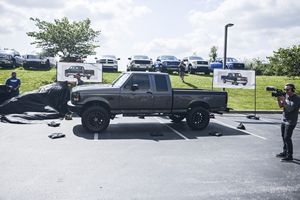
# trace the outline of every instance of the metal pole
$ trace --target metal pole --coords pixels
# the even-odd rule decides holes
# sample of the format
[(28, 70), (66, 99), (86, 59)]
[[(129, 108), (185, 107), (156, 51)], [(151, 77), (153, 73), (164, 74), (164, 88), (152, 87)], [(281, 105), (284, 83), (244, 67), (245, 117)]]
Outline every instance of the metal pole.
[(225, 28), (225, 32), (224, 36), (225, 34), (224, 41), (224, 52), (223, 65), (223, 69), (227, 68), (226, 67), (226, 63), (227, 53), (227, 31), (228, 27), (226, 24)]
[[(223, 65), (223, 69), (227, 68), (226, 67), (227, 51), (227, 35), (228, 27), (230, 27), (234, 25), (235, 24), (230, 23), (228, 24), (226, 24), (225, 27), (224, 42), (224, 52)], [(225, 91), (225, 88), (223, 88), (223, 91)]]

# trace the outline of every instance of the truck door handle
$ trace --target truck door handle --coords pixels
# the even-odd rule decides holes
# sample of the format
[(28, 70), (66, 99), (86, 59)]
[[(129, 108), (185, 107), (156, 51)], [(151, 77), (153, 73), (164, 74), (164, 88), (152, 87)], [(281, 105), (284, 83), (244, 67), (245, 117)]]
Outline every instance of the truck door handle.
[(147, 91), (146, 94), (152, 94), (150, 95), (154, 94), (150, 91)]

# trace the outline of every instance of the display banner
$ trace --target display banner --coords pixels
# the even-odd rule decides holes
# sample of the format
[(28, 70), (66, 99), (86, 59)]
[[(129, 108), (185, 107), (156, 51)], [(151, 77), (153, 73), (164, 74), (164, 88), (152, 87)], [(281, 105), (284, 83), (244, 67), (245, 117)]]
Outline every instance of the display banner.
[(59, 62), (57, 66), (57, 81), (63, 81), (76, 82), (75, 74), (79, 74), (81, 76), (81, 80), (85, 82), (102, 82), (102, 64), (94, 63), (73, 63)]
[(237, 70), (225, 69), (227, 70), (219, 69), (215, 69), (213, 75), (213, 87), (226, 88), (238, 88), (251, 89), (255, 89), (255, 71), (253, 70)]

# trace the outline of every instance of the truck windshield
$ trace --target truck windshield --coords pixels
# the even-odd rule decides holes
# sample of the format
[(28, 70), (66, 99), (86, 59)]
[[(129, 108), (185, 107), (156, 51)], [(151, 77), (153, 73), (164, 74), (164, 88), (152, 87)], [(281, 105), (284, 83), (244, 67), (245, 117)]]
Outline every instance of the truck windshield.
[(27, 55), (27, 59), (40, 59), (40, 56), (36, 55)]
[(149, 60), (149, 57), (147, 56), (141, 55), (140, 55), (133, 56), (133, 59), (138, 60)]
[(179, 60), (174, 56), (161, 56), (161, 60)]
[(112, 86), (119, 87), (121, 87), (126, 80), (127, 80), (130, 75), (129, 73), (124, 73), (122, 74), (118, 77), (118, 78), (113, 81)]
[(234, 58), (227, 58), (227, 60), (226, 58), (227, 62), (238, 62), (238, 60)]
[(188, 58), (191, 60), (203, 60), (203, 58), (198, 56), (192, 56)]

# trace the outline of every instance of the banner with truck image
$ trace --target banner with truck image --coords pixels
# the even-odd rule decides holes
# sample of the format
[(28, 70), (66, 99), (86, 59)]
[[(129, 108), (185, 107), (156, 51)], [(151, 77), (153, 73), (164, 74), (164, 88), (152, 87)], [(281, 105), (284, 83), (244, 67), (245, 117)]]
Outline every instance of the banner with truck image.
[(73, 63), (59, 62), (57, 66), (57, 81), (61, 81), (76, 82), (76, 80), (75, 75), (79, 74), (84, 82), (102, 82), (102, 64), (94, 63)]
[(213, 75), (213, 87), (222, 88), (238, 88), (251, 89), (255, 89), (255, 83), (256, 85), (255, 78), (255, 71), (253, 70), (233, 70), (225, 69), (227, 70), (219, 69), (215, 69)]

